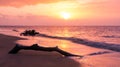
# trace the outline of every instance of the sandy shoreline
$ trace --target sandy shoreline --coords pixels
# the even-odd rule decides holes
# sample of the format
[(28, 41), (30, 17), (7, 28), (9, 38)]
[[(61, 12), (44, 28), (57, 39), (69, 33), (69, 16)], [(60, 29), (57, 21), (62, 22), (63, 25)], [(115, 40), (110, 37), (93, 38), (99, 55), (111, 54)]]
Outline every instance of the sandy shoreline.
[(23, 38), (22, 38), (11, 36), (0, 34), (0, 67), (28, 67), (26, 66), (31, 67), (83, 67), (80, 65), (81, 64), (72, 59), (63, 57), (58, 53), (54, 52), (50, 53), (49, 52), (35, 51), (26, 51), (18, 52), (20, 53), (14, 55), (8, 54), (8, 51), (12, 49), (13, 47), (14, 45), (15, 47), (15, 42), (18, 40), (25, 39)]
[[(41, 37), (37, 39), (38, 38), (28, 37), (29, 38), (25, 37), (20, 38), (19, 36), (8, 35), (0, 34), (0, 67), (31, 67), (114, 67), (119, 67), (120, 65), (120, 54), (119, 52), (109, 51), (111, 50), (100, 49), (83, 45), (77, 44), (67, 41), (58, 40), (54, 39), (41, 38)], [(81, 59), (73, 58), (72, 59), (70, 58), (63, 57), (62, 55), (56, 52), (48, 52), (36, 51), (28, 50), (30, 51), (24, 50), (22, 50), (16, 54), (15, 55), (9, 54), (7, 53), (16, 45), (14, 44), (18, 43), (22, 45), (31, 45), (35, 43), (37, 43), (44, 46), (56, 46), (56, 43), (60, 48), (64, 47), (63, 50), (76, 54), (82, 55), (86, 56)], [(61, 44), (66, 44), (66, 46), (61, 46)], [(107, 51), (109, 53), (103, 53)]]

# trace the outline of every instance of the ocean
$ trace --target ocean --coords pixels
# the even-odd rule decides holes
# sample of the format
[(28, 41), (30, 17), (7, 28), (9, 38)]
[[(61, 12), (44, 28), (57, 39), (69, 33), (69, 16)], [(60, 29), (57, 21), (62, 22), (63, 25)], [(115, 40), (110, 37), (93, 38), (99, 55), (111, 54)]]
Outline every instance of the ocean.
[[(81, 44), (92, 47), (106, 49), (115, 51), (120, 52), (120, 26), (0, 26), (0, 30), (1, 34), (3, 32), (7, 34), (11, 34), (7, 32), (13, 31), (12, 32), (17, 35), (18, 35), (25, 30), (33, 29), (42, 34), (46, 35), (47, 36), (43, 36), (41, 37), (53, 39), (56, 40), (64, 40), (69, 41), (76, 44)], [(13, 30), (17, 30), (19, 32), (17, 32)], [(42, 36), (37, 36), (37, 38), (38, 38)]]

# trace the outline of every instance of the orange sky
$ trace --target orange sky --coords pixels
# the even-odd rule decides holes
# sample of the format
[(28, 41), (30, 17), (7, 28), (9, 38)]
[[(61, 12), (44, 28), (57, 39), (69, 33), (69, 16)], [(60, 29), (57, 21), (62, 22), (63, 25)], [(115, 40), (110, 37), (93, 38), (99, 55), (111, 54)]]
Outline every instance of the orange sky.
[[(10, 0), (6, 1), (4, 0), (0, 0), (0, 25), (46, 25), (44, 26), (50, 25), (54, 25), (52, 26), (59, 25), (78, 25), (76, 26), (83, 25), (120, 25), (120, 1), (118, 0)], [(65, 18), (61, 16), (61, 12), (66, 12), (64, 13), (70, 14), (70, 18), (66, 20), (67, 19), (63, 19)]]

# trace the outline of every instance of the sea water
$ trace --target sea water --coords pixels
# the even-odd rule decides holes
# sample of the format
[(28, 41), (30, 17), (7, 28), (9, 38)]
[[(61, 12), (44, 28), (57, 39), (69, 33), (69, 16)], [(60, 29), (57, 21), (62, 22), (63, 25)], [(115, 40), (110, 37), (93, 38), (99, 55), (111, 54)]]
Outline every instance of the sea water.
[(14, 33), (17, 32), (13, 30), (17, 30), (18, 31), (16, 35), (20, 35), (18, 34), (22, 32), (25, 30), (29, 30), (33, 29), (42, 34), (44, 34), (48, 36), (49, 37), (44, 37), (47, 38), (62, 40), (65, 40), (73, 42), (71, 43), (83, 44), (88, 46), (100, 48), (107, 49), (115, 51), (119, 51), (120, 53), (120, 26), (1, 26), (0, 28), (0, 32), (4, 32), (4, 33), (6, 32), (8, 34), (7, 32), (13, 31)]

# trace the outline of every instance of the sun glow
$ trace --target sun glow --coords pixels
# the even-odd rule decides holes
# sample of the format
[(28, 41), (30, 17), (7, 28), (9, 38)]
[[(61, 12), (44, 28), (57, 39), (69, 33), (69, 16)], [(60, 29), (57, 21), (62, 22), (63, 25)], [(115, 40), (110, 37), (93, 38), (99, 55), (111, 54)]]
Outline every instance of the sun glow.
[(71, 17), (71, 14), (67, 12), (61, 12), (61, 17), (67, 20), (68, 19)]

